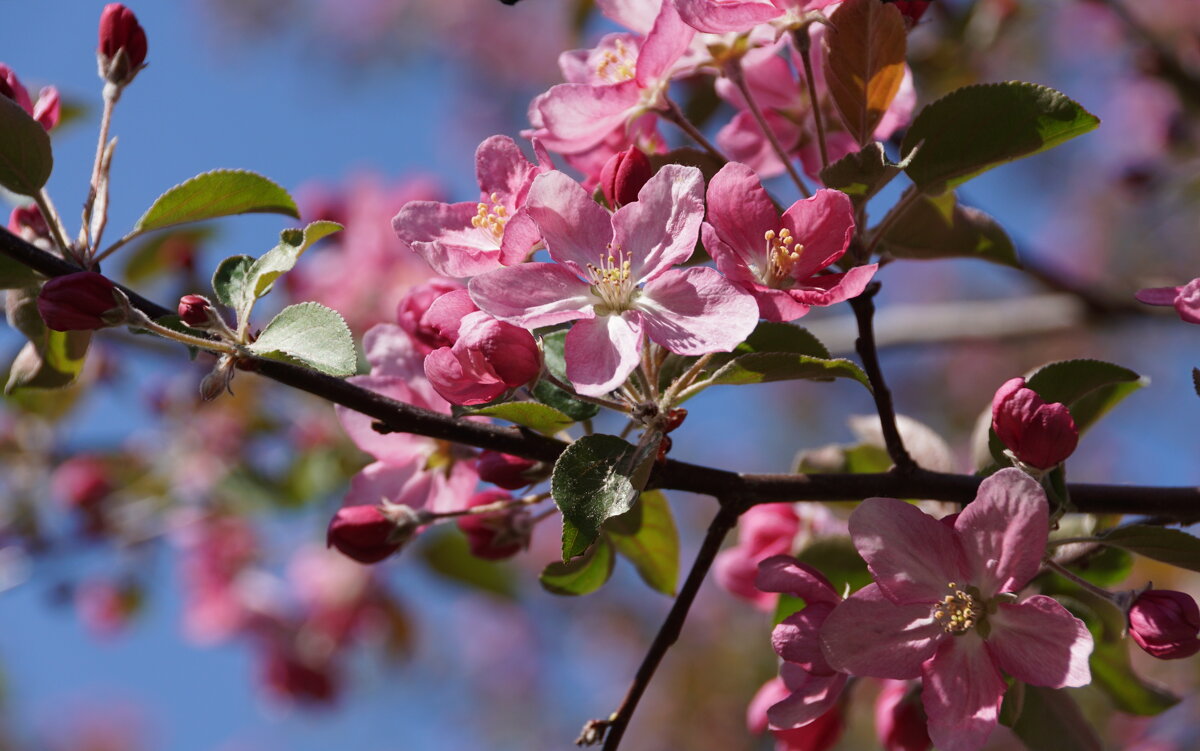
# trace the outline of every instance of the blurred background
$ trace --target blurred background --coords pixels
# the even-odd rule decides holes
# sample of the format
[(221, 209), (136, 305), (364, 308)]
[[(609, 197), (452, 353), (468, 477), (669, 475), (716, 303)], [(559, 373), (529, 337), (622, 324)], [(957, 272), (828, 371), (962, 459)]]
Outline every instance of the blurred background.
[[(614, 710), (669, 604), (623, 565), (599, 594), (573, 600), (539, 588), (536, 574), (557, 555), (558, 528), (541, 524), (528, 552), (503, 565), (471, 560), (455, 530), (437, 530), (383, 565), (367, 569), (324, 550), (324, 530), (352, 474), (369, 461), (342, 434), (330, 406), (246, 374), (234, 381), (235, 396), (201, 404), (196, 388), (208, 365), (149, 338), (109, 330), (96, 337), (80, 384), (65, 391), (8, 394), (0, 414), (0, 748), (75, 751), (304, 751), (351, 745), (360, 749), (565, 749), (585, 722)], [(1068, 467), (1073, 481), (1200, 485), (1195, 427), (1200, 417), (1190, 369), (1200, 364), (1200, 330), (1131, 298), (1140, 287), (1179, 285), (1199, 275), (1200, 2), (1194, 0), (1084, 1), (938, 0), (910, 36), (908, 52), (921, 105), (965, 83), (1021, 79), (1058, 87), (1102, 119), (1099, 130), (1053, 151), (988, 173), (964, 187), (962, 200), (997, 217), (1017, 244), (1028, 273), (975, 261), (897, 262), (881, 272), (880, 323), (884, 367), (900, 410), (939, 434), (956, 469), (970, 470), (974, 426), (1000, 383), (1049, 361), (1088, 356), (1125, 365), (1150, 380), (1087, 435)], [(404, 290), (432, 274), (399, 247), (389, 220), (408, 199), (475, 200), (474, 148), (487, 135), (519, 133), (531, 98), (562, 79), (555, 61), (562, 50), (590, 46), (612, 26), (584, 0), (524, 0), (511, 8), (491, 0), (185, 0), (131, 4), (149, 37), (148, 65), (116, 107), (110, 232), (123, 233), (162, 191), (218, 166), (258, 171), (294, 192), (305, 219), (336, 218), (347, 231), (307, 254), (281, 297), (319, 300), (343, 312), (356, 335), (390, 319)], [(777, 668), (769, 643), (770, 617), (709, 581), (632, 724), (626, 748), (766, 749), (774, 744), (745, 730), (745, 705)], [(741, 471), (788, 471), (802, 450), (861, 441), (847, 418), (873, 412), (867, 393), (850, 382), (800, 383), (711, 390), (693, 402), (671, 456)], [(0, 1), (0, 56), (31, 90), (57, 85), (65, 103), (49, 191), (71, 226), (86, 189), (101, 104), (94, 58), (100, 0)], [(122, 250), (104, 270), (169, 307), (183, 293), (205, 293), (215, 264), (226, 255), (264, 253), (290, 221), (254, 214), (183, 229)], [(1115, 749), (1159, 739), (1169, 748), (1196, 748), (1195, 703), (1187, 701), (1152, 721), (1117, 716), (1107, 738)], [(672, 495), (685, 569), (716, 506), (710, 498)], [(847, 356), (853, 345), (847, 310), (817, 309), (803, 322)], [(1135, 669), (1187, 695), (1197, 680), (1196, 662), (1155, 663), (1138, 652)], [(1123, 585), (1200, 590), (1176, 569), (1140, 563)], [(732, 113), (698, 85), (679, 92), (711, 133)], [(954, 323), (986, 302), (1002, 337), (980, 338)], [(846, 735), (841, 748), (874, 748), (869, 724)], [(1104, 701), (1084, 691), (1080, 699), (1097, 720), (1111, 716)], [(0, 343), (8, 362), (22, 341), (4, 328)], [(1030, 328), (1028, 295), (1047, 307)], [(894, 188), (877, 198), (876, 219), (898, 193)], [(789, 184), (773, 183), (782, 201), (793, 201)], [(851, 716), (870, 717), (865, 699)]]

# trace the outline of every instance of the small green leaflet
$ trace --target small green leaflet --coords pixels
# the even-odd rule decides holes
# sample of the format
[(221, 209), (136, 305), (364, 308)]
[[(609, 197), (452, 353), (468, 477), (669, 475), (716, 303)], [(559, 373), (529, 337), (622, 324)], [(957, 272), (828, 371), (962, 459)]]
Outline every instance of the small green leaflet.
[(547, 435), (553, 435), (570, 426), (575, 422), (572, 418), (555, 408), (538, 402), (524, 401), (514, 401), (462, 410), (464, 415), (483, 415), (495, 417), (527, 427)]
[(300, 219), (299, 210), (287, 191), (267, 178), (252, 172), (240, 170), (214, 170), (194, 177), (170, 189), (158, 197), (136, 224), (132, 235), (180, 224), (245, 213), (278, 213)]
[(911, 204), (901, 202), (892, 210), (903, 212), (893, 221), (884, 220), (881, 224), (887, 225), (887, 231), (882, 240), (888, 252), (895, 257), (920, 260), (953, 257), (976, 258), (1015, 267), (1019, 266), (1014, 245), (1003, 228), (989, 215), (980, 210), (960, 205), (951, 190), (937, 196), (915, 196)]
[(341, 316), (336, 311), (314, 302), (306, 302), (286, 307), (268, 324), (256, 341), (247, 348), (255, 354), (273, 359), (298, 360), (315, 369), (333, 376), (351, 376), (357, 372), (357, 355), (351, 333)]
[(1200, 539), (1180, 530), (1149, 525), (1131, 524), (1112, 529), (1100, 536), (1100, 541), (1107, 545), (1113, 545), (1142, 556), (1193, 571), (1200, 571)]
[(44, 128), (13, 100), (5, 96), (0, 96), (0, 185), (20, 195), (35, 196), (47, 182), (53, 169), (53, 155), (49, 136)]
[(679, 566), (679, 538), (670, 507), (664, 495), (659, 490), (641, 493), (640, 499), (629, 512), (609, 519), (604, 525), (603, 534), (620, 555), (631, 562), (644, 582), (653, 589), (668, 596), (674, 596), (678, 580)]
[(590, 594), (605, 584), (611, 576), (615, 563), (615, 557), (612, 547), (606, 539), (601, 536), (581, 556), (566, 562), (553, 562), (547, 565), (539, 577), (540, 584), (549, 592), (556, 595), (575, 596)]

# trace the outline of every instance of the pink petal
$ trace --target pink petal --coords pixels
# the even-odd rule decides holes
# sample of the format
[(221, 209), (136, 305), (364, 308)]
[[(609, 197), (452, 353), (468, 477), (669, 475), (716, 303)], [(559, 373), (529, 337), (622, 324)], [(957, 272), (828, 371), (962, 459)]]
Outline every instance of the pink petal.
[(480, 480), (474, 462), (458, 460), (454, 463), (447, 474), (445, 470), (439, 470), (422, 473), (433, 477), (427, 491), (425, 507), (439, 513), (462, 510), (469, 507), (469, 501)]
[(754, 585), (760, 590), (767, 592), (787, 593), (805, 600), (808, 605), (819, 603), (837, 603), (842, 599), (822, 573), (788, 555), (776, 555), (761, 561), (758, 565), (758, 575)]
[(645, 286), (636, 306), (642, 313), (647, 336), (676, 354), (691, 355), (730, 351), (745, 339), (755, 328), (758, 318), (758, 306), (748, 294), (737, 288), (712, 268), (700, 267), (681, 270), (669, 270)]
[(590, 307), (597, 299), (589, 292), (589, 286), (564, 266), (551, 263), (528, 263), (510, 267), (503, 267), (475, 277), (469, 283), (471, 298), (484, 311), (501, 320), (530, 329), (593, 316)]
[(502, 135), (494, 135), (484, 140), (476, 149), (476, 175), (484, 200), (495, 192), (506, 207), (515, 208), (512, 204), (529, 182), (531, 172), (535, 169), (512, 138)]
[(602, 396), (621, 385), (639, 363), (642, 339), (641, 326), (632, 315), (630, 319), (617, 315), (607, 315), (577, 322), (567, 334), (564, 343), (567, 376), (580, 394), (587, 396)]
[(471, 367), (472, 363), (469, 358), (461, 357), (450, 347), (443, 347), (429, 353), (424, 360), (425, 375), (438, 393), (449, 402), (460, 405), (474, 405), (487, 403), (504, 393), (508, 388), (492, 371)]
[(771, 639), (772, 645), (778, 655), (787, 662), (797, 664), (805, 670), (816, 675), (828, 675), (836, 671), (830, 666), (824, 654), (819, 636), (821, 627), (837, 603), (825, 602), (816, 602), (809, 605), (780, 622), (772, 631)]
[(392, 376), (407, 381), (418, 377), (423, 374), (422, 357), (416, 350), (410, 337), (401, 327), (395, 324), (378, 324), (370, 329), (364, 336), (363, 343), (367, 361), (371, 366), (371, 374), (375, 376)]
[(768, 726), (767, 709), (771, 706), (778, 703), (791, 694), (780, 677), (775, 677), (766, 682), (756, 693), (747, 707), (747, 728), (751, 734), (758, 735), (766, 731)]
[(544, 94), (538, 103), (544, 130), (538, 134), (547, 148), (560, 153), (579, 153), (600, 144), (613, 131), (624, 126), (630, 115), (635, 113), (640, 101), (640, 89), (636, 81), (631, 80), (612, 85), (598, 86), (570, 83), (553, 86)]
[(525, 209), (521, 208), (506, 223), (502, 237), (499, 261), (502, 265), (507, 266), (517, 265), (526, 261), (534, 247), (542, 240), (541, 231)]
[(683, 22), (673, 2), (664, 0), (654, 24), (640, 50), (636, 67), (636, 82), (643, 88), (648, 88), (656, 84), (669, 74), (670, 67), (679, 59), (688, 48), (695, 33), (694, 29)]
[(868, 265), (855, 267), (844, 273), (822, 275), (808, 278), (799, 286), (786, 290), (787, 294), (798, 303), (810, 306), (827, 306), (848, 300), (861, 294), (873, 277), (879, 264)]
[(982, 481), (976, 497), (956, 519), (955, 524), (970, 573), (966, 581), (978, 587), (987, 600), (999, 592), (1014, 592), (1025, 586), (1037, 573), (1044, 555), (1048, 536), (1048, 504), (1041, 486), (1028, 475), (1016, 468), (1005, 468)]
[(760, 590), (755, 586), (758, 567), (756, 558), (743, 546), (735, 546), (721, 551), (716, 558), (713, 565), (713, 576), (718, 585), (734, 595), (749, 601), (757, 609), (764, 612), (773, 612), (778, 600), (778, 595)]
[(996, 612), (988, 616), (990, 631), (986, 644), (997, 665), (1015, 678), (1029, 684), (1054, 688), (1085, 686), (1091, 681), (1088, 659), (1093, 647), (1093, 639), (1086, 626), (1054, 599), (1043, 595), (1034, 595), (1017, 604), (1001, 603)]
[(1193, 280), (1182, 287), (1174, 301), (1174, 307), (1182, 320), (1189, 323), (1200, 324), (1200, 278)]
[(641, 187), (637, 200), (620, 208), (611, 218), (614, 250), (623, 250), (630, 259), (632, 279), (650, 281), (674, 265), (685, 262), (694, 251), (700, 225), (704, 215), (703, 178), (698, 168), (670, 164), (664, 166)]
[[(404, 464), (428, 453), (430, 448), (430, 439), (402, 433), (382, 434), (372, 429), (373, 418), (338, 405), (335, 409), (344, 430), (358, 448), (378, 459), (389, 464)], [(347, 380), (352, 383), (398, 401), (410, 404), (423, 401), (408, 383), (401, 379), (392, 377), (359, 376)]]
[(920, 675), (922, 664), (933, 655), (941, 641), (950, 638), (932, 616), (931, 606), (924, 603), (897, 605), (887, 598), (876, 584), (871, 584), (856, 592), (837, 606), (826, 619), (821, 630), (821, 639), (830, 667), (853, 674), (882, 678), (911, 679)]
[(897, 603), (931, 603), (939, 601), (946, 595), (948, 583), (976, 583), (965, 580), (960, 547), (954, 531), (908, 503), (891, 498), (870, 498), (859, 505), (849, 518), (849, 528), (856, 547), (866, 561), (882, 592)]
[(488, 233), (470, 224), (477, 211), (477, 202), (450, 204), (428, 201), (409, 201), (392, 220), (393, 228), (399, 238), (423, 258), (441, 275), (451, 277), (463, 277), (478, 274), (498, 267), (499, 244)]
[(982, 640), (972, 631), (961, 636), (946, 639), (933, 657), (924, 665), (922, 698), (928, 720), (928, 729), (931, 740), (939, 751), (977, 751), (982, 748), (995, 728), (1006, 685)]
[(596, 0), (596, 4), (604, 16), (624, 27), (641, 34), (647, 34), (653, 26), (658, 10), (653, 3), (649, 3), (642, 0)]
[(598, 264), (609, 255), (608, 246), (613, 238), (612, 217), (587, 194), (583, 187), (562, 172), (552, 171), (538, 176), (533, 183), (526, 201), (525, 209), (540, 228), (552, 259), (570, 268), (581, 278), (588, 278), (587, 264)]
[(782, 10), (766, 0), (676, 0), (679, 12), (685, 22), (697, 30), (703, 32), (721, 34), (728, 32), (741, 32), (782, 15)]
[[(743, 258), (734, 251), (720, 236), (716, 229), (708, 221), (701, 224), (701, 234), (703, 245), (716, 264), (719, 271), (734, 283), (745, 288), (758, 283), (758, 278), (753, 270), (749, 268)], [(710, 201), (708, 209), (710, 216), (713, 210), (713, 205)]]
[[(785, 168), (770, 143), (750, 112), (744, 111), (739, 113), (717, 133), (717, 143), (730, 159), (745, 164), (751, 168), (763, 179), (783, 174)], [(772, 131), (788, 153), (794, 155), (804, 133), (799, 125), (773, 111), (769, 110), (763, 114)], [(819, 163), (815, 169), (820, 169)]]
[[(710, 181), (707, 193), (708, 216), (706, 221), (712, 225), (717, 237), (733, 252), (736, 262), (721, 250), (710, 246), (706, 235), (706, 246), (723, 272), (735, 280), (759, 281), (768, 261), (764, 233), (780, 229), (780, 214), (753, 170), (743, 164), (732, 162), (723, 167)], [(735, 266), (747, 269), (734, 275), (727, 267)], [(726, 257), (722, 258), (714, 253), (720, 253)]]
[(791, 276), (798, 280), (805, 280), (832, 264), (845, 253), (854, 231), (853, 204), (844, 192), (822, 188), (809, 198), (797, 201), (784, 212), (781, 225), (789, 230), (803, 248), (800, 258), (791, 271)]
[(848, 676), (843, 673), (837, 673), (827, 676), (815, 676), (793, 666), (786, 664), (780, 669), (787, 687), (792, 693), (784, 700), (770, 707), (767, 711), (768, 719), (772, 727), (788, 729), (809, 724), (829, 710), (840, 696), (845, 686)]
[(1176, 299), (1183, 287), (1161, 287), (1159, 288), (1147, 288), (1139, 290), (1135, 293), (1135, 298), (1142, 303), (1150, 305), (1169, 306), (1174, 305)]
[(416, 460), (401, 464), (390, 464), (382, 462), (376, 462), (365, 467), (351, 479), (349, 488), (343, 502), (346, 506), (363, 505), (378, 505), (382, 500), (395, 501), (403, 495), (406, 487), (419, 473), (419, 464)]
[(767, 321), (778, 322), (785, 322), (794, 320), (803, 316), (809, 312), (810, 306), (799, 302), (796, 298), (795, 291), (775, 289), (759, 284), (745, 285), (745, 287), (755, 299), (759, 307), (759, 316)]

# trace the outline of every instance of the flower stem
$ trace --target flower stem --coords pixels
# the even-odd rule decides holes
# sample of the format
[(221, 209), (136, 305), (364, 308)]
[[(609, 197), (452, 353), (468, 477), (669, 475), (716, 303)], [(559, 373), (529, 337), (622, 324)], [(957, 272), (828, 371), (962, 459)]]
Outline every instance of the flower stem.
[(682, 392), (690, 386), (704, 369), (711, 361), (714, 356), (713, 352), (700, 357), (694, 364), (669, 387), (662, 400), (662, 409), (667, 410), (672, 408), (680, 401), (679, 397)]
[[(747, 104), (754, 118), (799, 191), (806, 198), (811, 196), (810, 192), (797, 171), (791, 158), (783, 148), (757, 103), (746, 81), (741, 65), (740, 59), (734, 59), (725, 66), (725, 74), (735, 85), (741, 93)], [(824, 155), (824, 145), (822, 141), (822, 152)]]
[(688, 119), (676, 103), (668, 99), (666, 110), (660, 112), (664, 117), (676, 125), (711, 155), (723, 163), (730, 161), (725, 155), (702, 134)]
[(1044, 565), (1055, 572), (1093, 594), (1110, 601), (1115, 601), (1115, 597), (1114, 593), (1110, 592), (1091, 583), (1051, 559), (1045, 559)]
[(811, 40), (807, 26), (794, 31), (793, 38), (801, 56), (812, 113), (816, 130), (822, 168), (827, 167), (829, 163), (826, 138), (822, 114), (816, 89), (813, 67), (811, 61)]

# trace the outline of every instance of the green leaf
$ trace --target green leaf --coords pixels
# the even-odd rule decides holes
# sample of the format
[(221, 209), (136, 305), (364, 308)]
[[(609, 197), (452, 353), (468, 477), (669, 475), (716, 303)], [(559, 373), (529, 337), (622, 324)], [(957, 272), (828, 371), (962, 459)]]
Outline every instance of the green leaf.
[(517, 590), (510, 566), (478, 558), (470, 554), (466, 538), (456, 529), (446, 529), (447, 525), (442, 525), (443, 529), (422, 535), (421, 556), (433, 571), (445, 578), (468, 587), (510, 599), (515, 598)]
[(1124, 639), (1097, 639), (1089, 660), (1093, 685), (1107, 695), (1118, 711), (1145, 716), (1156, 715), (1179, 703), (1180, 699), (1162, 687), (1146, 681), (1133, 671), (1128, 653), (1129, 643)]
[(612, 548), (605, 538), (599, 538), (581, 556), (565, 562), (553, 562), (546, 566), (539, 578), (541, 585), (549, 592), (556, 595), (575, 596), (590, 594), (605, 584), (610, 577), (615, 563), (615, 557)]
[(1031, 751), (1102, 751), (1103, 746), (1095, 730), (1083, 715), (1074, 699), (1066, 690), (1047, 688), (1025, 684), (1020, 714), (1013, 726), (1013, 730)]
[(336, 376), (354, 375), (357, 370), (357, 353), (351, 333), (341, 316), (336, 311), (314, 302), (306, 302), (286, 307), (270, 322), (257, 339), (247, 348), (253, 353), (274, 359), (298, 360), (319, 371)]
[(659, 490), (641, 493), (640, 500), (630, 511), (610, 519), (604, 525), (605, 533), (616, 552), (631, 562), (644, 582), (654, 590), (674, 597), (678, 580), (679, 566), (679, 538), (670, 507), (664, 495)]
[(50, 139), (45, 129), (14, 101), (4, 96), (0, 96), (0, 185), (20, 195), (35, 196), (48, 181), (53, 167), (53, 156)]
[(463, 410), (464, 415), (483, 415), (495, 417), (527, 427), (547, 435), (552, 435), (572, 425), (575, 421), (569, 416), (550, 406), (536, 402), (522, 401), (515, 401)]
[(1113, 528), (1099, 537), (1107, 545), (1114, 545), (1142, 556), (1193, 571), (1200, 571), (1200, 539), (1180, 530), (1148, 525), (1134, 524)]
[(939, 196), (916, 196), (910, 205), (902, 200), (892, 211), (903, 212), (892, 222), (883, 221), (887, 228), (882, 240), (889, 253), (898, 258), (921, 260), (954, 257), (976, 258), (1019, 268), (1015, 247), (1005, 231), (993, 218), (981, 211), (957, 204), (955, 193), (949, 191)]
[(918, 145), (923, 144), (905, 171), (919, 189), (928, 194), (938, 194), (954, 187), (985, 171), (1005, 163), (1041, 152), (1097, 127), (1100, 120), (1065, 95), (1046, 87), (1022, 81), (968, 86), (952, 92), (926, 107), (915, 118), (904, 139), (901, 152), (907, 154)]
[(735, 353), (769, 352), (799, 354), (827, 360), (832, 356), (823, 343), (808, 330), (794, 324), (764, 321), (759, 323), (747, 339), (736, 348)]
[(224, 259), (217, 267), (212, 280), (212, 284), (216, 298), (221, 304), (239, 311), (246, 296), (248, 272), (254, 262), (253, 258), (247, 255), (239, 255)]
[(539, 380), (535, 385), (532, 391), (533, 396), (540, 402), (555, 409), (575, 421), (581, 421), (590, 419), (596, 416), (600, 410), (598, 405), (577, 399), (567, 392), (547, 380)]
[(245, 213), (277, 213), (300, 219), (299, 210), (287, 191), (267, 178), (252, 172), (240, 170), (215, 170), (197, 176), (175, 186), (159, 196), (135, 225), (134, 234), (186, 223)]
[(882, 143), (874, 142), (866, 146), (860, 151), (851, 153), (824, 168), (820, 173), (821, 182), (827, 187), (839, 190), (848, 194), (857, 205), (873, 197), (901, 171), (901, 166), (889, 162)]
[(1118, 585), (1129, 575), (1133, 565), (1133, 556), (1123, 549), (1116, 547), (1098, 547), (1096, 552), (1089, 555), (1083, 560), (1070, 566), (1071, 571), (1087, 581), (1102, 587), (1112, 587)]
[(897, 93), (904, 76), (907, 33), (902, 15), (894, 5), (881, 3), (877, 0), (847, 0), (831, 15), (824, 40), (826, 85), (848, 132), (861, 145), (869, 144), (875, 130)]
[(12, 290), (40, 284), (41, 278), (35, 271), (28, 266), (7, 255), (0, 253), (0, 289), (7, 290)]
[(711, 378), (712, 385), (739, 385), (796, 379), (828, 381), (841, 377), (856, 380), (870, 390), (869, 381), (865, 373), (852, 361), (844, 359), (826, 359), (796, 354), (771, 352), (741, 355), (721, 367)]
[(543, 353), (543, 359), (546, 369), (556, 378), (564, 383), (569, 382), (566, 373), (565, 357), (564, 353), (566, 330), (556, 330), (545, 333), (540, 336)]
[(276, 279), (294, 267), (300, 255), (319, 240), (343, 229), (341, 224), (323, 220), (310, 223), (303, 229), (288, 229), (281, 232), (279, 244), (256, 260), (247, 272), (247, 288), (246, 293), (256, 300), (267, 294)]
[(849, 537), (829, 537), (818, 539), (806, 546), (797, 556), (798, 560), (814, 567), (823, 573), (837, 592), (855, 591), (871, 583), (873, 579), (864, 561), (855, 548)]
[(563, 544), (563, 561), (582, 553), (598, 536), (601, 525), (607, 520), (630, 510), (641, 489), (634, 481), (635, 472), (638, 468), (635, 459), (637, 449), (616, 436), (594, 434), (582, 437), (563, 452), (555, 463), (551, 480), (551, 493), (564, 519)]

